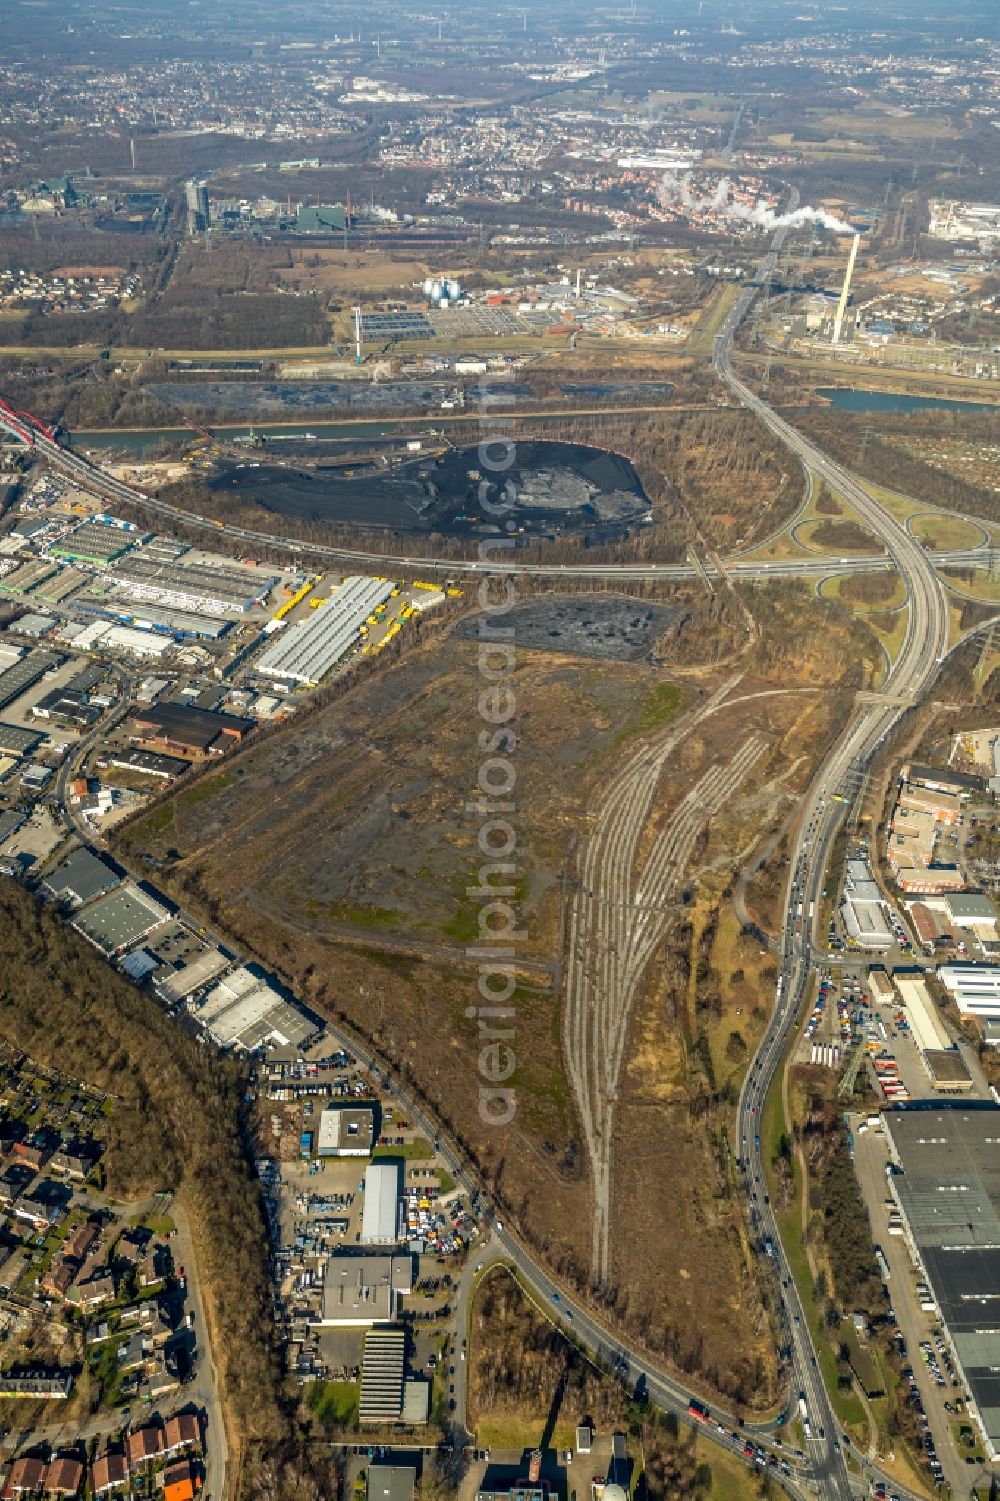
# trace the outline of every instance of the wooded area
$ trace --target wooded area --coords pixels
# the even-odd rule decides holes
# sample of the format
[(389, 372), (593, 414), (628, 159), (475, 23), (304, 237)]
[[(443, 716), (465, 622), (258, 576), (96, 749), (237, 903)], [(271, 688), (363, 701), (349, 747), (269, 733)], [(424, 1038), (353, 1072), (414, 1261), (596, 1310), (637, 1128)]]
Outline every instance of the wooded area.
[(111, 1120), (106, 1165), (110, 1192), (132, 1198), (164, 1187), (176, 1190), (188, 1208), (234, 1463), (241, 1463), (242, 1494), (296, 1500), (324, 1494), (293, 1443), (290, 1400), (284, 1390), (272, 1317), (266, 1233), (258, 1186), (248, 1162), (250, 1124), (243, 1101), (245, 1082), (241, 1069), (210, 1054), (168, 1017), (152, 999), (115, 974), (83, 940), (18, 885), (0, 877), (0, 1035), (45, 1063), (115, 1094), (122, 1101)]

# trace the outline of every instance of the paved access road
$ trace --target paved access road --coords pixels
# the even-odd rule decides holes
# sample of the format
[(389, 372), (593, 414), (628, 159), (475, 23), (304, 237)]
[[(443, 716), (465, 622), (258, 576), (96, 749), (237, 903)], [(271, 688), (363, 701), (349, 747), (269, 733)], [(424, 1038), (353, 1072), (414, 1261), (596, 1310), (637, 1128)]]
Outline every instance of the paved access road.
[[(781, 1063), (785, 1042), (810, 977), (812, 925), (796, 922), (799, 905), (810, 914), (818, 904), (830, 849), (845, 807), (832, 796), (848, 784), (856, 768), (866, 763), (903, 712), (901, 705), (923, 694), (946, 650), (948, 615), (943, 589), (931, 558), (895, 517), (867, 493), (854, 476), (817, 449), (734, 375), (731, 362), (733, 337), (757, 293), (749, 287), (734, 305), (716, 339), (713, 360), (718, 376), (803, 463), (852, 505), (883, 544), (906, 586), (910, 607), (906, 640), (885, 684), (885, 699), (875, 695), (858, 710), (818, 773), (806, 797), (793, 849), (774, 1013), (746, 1079), (739, 1106), (741, 1153), (758, 1230), (773, 1239), (795, 1369), (793, 1396), (803, 1392), (813, 1432), (808, 1452), (822, 1498), (847, 1501), (854, 1491), (804, 1315), (781, 1245), (772, 1208), (766, 1200), (761, 1151), (753, 1124)], [(544, 1270), (498, 1222), (494, 1231), (501, 1248), (542, 1303), (558, 1310), (560, 1319), (586, 1347), (643, 1387), (658, 1405), (681, 1414), (687, 1410), (688, 1392), (599, 1325), (584, 1307), (563, 1297)], [(240, 528), (219, 527), (138, 493), (38, 433), (35, 448), (56, 467), (111, 498), (124, 500), (185, 523), (218, 530), (221, 535), (345, 561), (430, 568), (428, 561), (328, 548), (306, 547), (297, 539), (282, 539)], [(515, 565), (517, 571), (549, 577), (679, 577), (678, 568), (659, 565), (554, 568), (541, 565)], [(876, 560), (822, 560), (790, 563), (790, 573), (847, 571), (856, 567), (885, 566)], [(508, 570), (509, 565), (446, 562), (437, 566), (451, 574)], [(728, 1448), (737, 1447), (732, 1431), (714, 1421), (705, 1425), (705, 1433)], [(771, 1472), (792, 1496), (814, 1495), (807, 1482)], [(784, 573), (785, 564), (736, 564), (750, 576)], [(783, 235), (780, 230), (761, 272), (772, 270)], [(435, 1136), (436, 1128), (408, 1101), (411, 1116)], [(465, 1188), (474, 1188), (455, 1156), (453, 1169)]]

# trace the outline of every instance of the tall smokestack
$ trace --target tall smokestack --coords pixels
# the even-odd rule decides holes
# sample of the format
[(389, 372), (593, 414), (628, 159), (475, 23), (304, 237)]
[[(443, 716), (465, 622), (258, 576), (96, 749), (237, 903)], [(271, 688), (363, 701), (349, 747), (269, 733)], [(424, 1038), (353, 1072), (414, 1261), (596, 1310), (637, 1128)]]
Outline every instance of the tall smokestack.
[(860, 233), (855, 233), (847, 265), (846, 273), (836, 315), (832, 342), (834, 347), (839, 344), (841, 335), (843, 321), (847, 307), (853, 273), (861, 239)]
[(581, 268), (578, 267), (576, 275), (575, 294), (576, 300), (579, 300), (581, 295)]
[(361, 340), (362, 327), (361, 320), (361, 310), (360, 306), (356, 306), (354, 309), (356, 344), (356, 363), (359, 367), (362, 363)]

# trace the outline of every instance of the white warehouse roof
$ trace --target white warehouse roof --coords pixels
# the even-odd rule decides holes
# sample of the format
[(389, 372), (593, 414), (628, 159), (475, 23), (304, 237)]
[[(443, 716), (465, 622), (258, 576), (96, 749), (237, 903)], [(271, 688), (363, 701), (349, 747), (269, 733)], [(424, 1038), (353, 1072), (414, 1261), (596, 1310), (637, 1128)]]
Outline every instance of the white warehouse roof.
[(202, 1005), (193, 1012), (194, 1018), (221, 1048), (235, 1047), (251, 1051), (268, 1044), (302, 1046), (316, 1030), (314, 1023), (306, 1014), (287, 1001), (263, 979), (242, 966), (218, 982), (207, 994)]
[(885, 949), (891, 947), (893, 939), (881, 901), (861, 899), (848, 895), (842, 903), (842, 914), (847, 932), (861, 947), (871, 949)]
[(947, 965), (939, 967), (938, 976), (941, 982), (954, 997), (961, 1013), (990, 1017), (1000, 1017), (1000, 968), (993, 966)]
[(375, 608), (389, 598), (395, 585), (391, 581), (359, 576), (348, 576), (323, 605), (309, 613), (286, 631), (264, 652), (256, 665), (258, 671), (273, 677), (292, 679), (307, 684), (317, 684), (345, 654), (357, 638), (360, 628)]
[(952, 1041), (939, 1018), (933, 1001), (922, 978), (901, 975), (897, 973), (894, 978), (906, 1010), (913, 1037), (922, 1051), (948, 1051), (952, 1046)]
[(387, 1245), (396, 1243), (399, 1237), (401, 1190), (401, 1170), (399, 1161), (372, 1162), (366, 1170), (361, 1239), (361, 1243)]

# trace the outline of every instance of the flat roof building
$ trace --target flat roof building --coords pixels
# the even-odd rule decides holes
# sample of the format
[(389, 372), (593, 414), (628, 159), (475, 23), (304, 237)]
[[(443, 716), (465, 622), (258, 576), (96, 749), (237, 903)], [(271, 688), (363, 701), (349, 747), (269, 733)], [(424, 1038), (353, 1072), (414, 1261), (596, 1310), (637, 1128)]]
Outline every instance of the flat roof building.
[(107, 956), (120, 953), (138, 941), (168, 919), (169, 912), (133, 882), (127, 882), (81, 911), (73, 921), (73, 926)]
[(400, 1298), (413, 1290), (413, 1258), (407, 1254), (380, 1255), (345, 1253), (327, 1257), (325, 1268), (321, 1325), (325, 1327), (368, 1327), (379, 1324), (391, 1324), (397, 1316)]
[(889, 1189), (900, 1209), (910, 1250), (931, 1290), (961, 1380), (970, 1396), (969, 1413), (979, 1426), (990, 1458), (1000, 1458), (1000, 1108), (975, 1101), (950, 1106), (924, 1105), (883, 1112), (883, 1122), (896, 1172), (888, 1176)]
[(966, 964), (942, 965), (938, 970), (938, 978), (955, 1000), (961, 1014), (1000, 1019), (1000, 967), (984, 965)]
[(410, 1466), (382, 1465), (370, 1465), (368, 1469), (367, 1486), (367, 1501), (414, 1501), (415, 1470)]
[(47, 738), (44, 732), (15, 725), (0, 723), (0, 752), (20, 757), (30, 754), (41, 742)]
[(325, 1108), (321, 1111), (317, 1148), (318, 1157), (357, 1156), (366, 1157), (371, 1154), (374, 1138), (374, 1109), (369, 1106), (332, 1105)]
[(371, 1329), (365, 1336), (363, 1353), (359, 1413), (360, 1422), (396, 1422), (402, 1413), (405, 1363), (406, 1333), (402, 1328)]
[(189, 762), (179, 757), (171, 757), (135, 748), (121, 750), (112, 749), (96, 756), (96, 764), (102, 768), (109, 767), (123, 769), (164, 781), (171, 781), (189, 769)]
[(172, 639), (168, 636), (140, 629), (135, 629), (122, 625), (111, 625), (106, 630), (101, 642), (102, 649), (118, 652), (124, 655), (140, 659), (161, 659), (173, 649)]
[(922, 977), (904, 974), (897, 971), (893, 977), (906, 1011), (908, 1024), (915, 1042), (921, 1051), (936, 1050), (945, 1050), (952, 1046), (952, 1041), (942, 1023)]
[(121, 878), (99, 857), (81, 846), (59, 863), (42, 882), (42, 889), (50, 899), (64, 902), (73, 907), (78, 907), (119, 885)]
[(856, 899), (852, 894), (844, 898), (841, 909), (845, 927), (848, 933), (860, 947), (873, 950), (883, 950), (892, 947), (893, 938), (881, 900)]
[(81, 729), (95, 722), (101, 715), (101, 706), (91, 703), (87, 692), (67, 687), (54, 689), (43, 695), (31, 708), (32, 716), (53, 721)]
[(987, 783), (983, 777), (972, 774), (954, 771), (950, 768), (936, 768), (920, 763), (912, 763), (904, 769), (905, 779), (912, 785), (917, 785), (947, 793), (967, 794), (973, 791), (984, 791)]
[(221, 951), (213, 947), (207, 947), (192, 960), (178, 965), (162, 964), (154, 978), (154, 989), (167, 1006), (177, 1004), (208, 984), (228, 967), (229, 962)]
[(366, 1172), (361, 1235), (361, 1243), (376, 1245), (390, 1245), (398, 1242), (400, 1229), (401, 1178), (401, 1163), (398, 1159), (370, 1163)]
[(109, 575), (119, 597), (126, 596), (210, 616), (228, 612), (244, 613), (263, 601), (276, 581), (275, 575), (227, 560), (195, 557), (189, 554), (178, 561), (163, 561), (161, 557), (143, 548), (117, 562)]
[(54, 556), (73, 561), (83, 561), (102, 566), (121, 556), (134, 546), (140, 535), (133, 529), (127, 529), (94, 517), (85, 521), (66, 536), (51, 545), (48, 550)]
[(255, 720), (207, 710), (180, 703), (162, 701), (153, 705), (138, 709), (134, 715), (135, 739), (156, 749), (197, 759), (220, 756), (244, 739), (255, 727)]
[(360, 630), (374, 610), (391, 596), (394, 585), (389, 581), (360, 576), (348, 576), (324, 604), (281, 632), (256, 663), (256, 671), (266, 675), (308, 685), (317, 684), (360, 638)]
[(910, 810), (932, 814), (936, 822), (951, 825), (957, 825), (961, 819), (962, 801), (957, 793), (938, 791), (926, 786), (908, 785), (901, 790), (897, 805), (900, 810)]
[(60, 666), (66, 658), (54, 653), (43, 651), (34, 651), (0, 672), (0, 710), (5, 708), (38, 682), (46, 673)]
[(321, 1023), (302, 1008), (289, 1002), (261, 976), (242, 966), (218, 982), (207, 994), (202, 1005), (193, 1012), (194, 1019), (222, 1049), (232, 1048), (249, 1053), (264, 1048), (305, 1048), (321, 1029)]
[(977, 893), (958, 892), (947, 894), (944, 898), (944, 905), (953, 925), (966, 928), (996, 928), (998, 919), (997, 910), (988, 897)]

